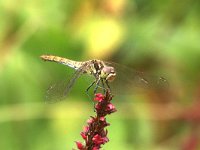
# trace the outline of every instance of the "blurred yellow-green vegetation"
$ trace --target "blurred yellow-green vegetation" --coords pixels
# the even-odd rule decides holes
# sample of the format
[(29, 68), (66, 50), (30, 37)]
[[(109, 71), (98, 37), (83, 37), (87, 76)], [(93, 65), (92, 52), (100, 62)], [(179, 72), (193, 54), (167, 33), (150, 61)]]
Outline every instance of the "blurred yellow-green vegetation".
[[(80, 133), (90, 115), (94, 115), (92, 103), (85, 94), (85, 88), (89, 83), (81, 81), (74, 87), (66, 101), (49, 105), (44, 103), (45, 91), (50, 84), (64, 79), (71, 70), (62, 65), (43, 61), (38, 57), (43, 54), (52, 54), (76, 60), (86, 60), (96, 58), (116, 62), (147, 73), (165, 77), (169, 83), (168, 91), (156, 92), (150, 91), (134, 93), (133, 95), (114, 97), (113, 102), (118, 111), (112, 115), (108, 116), (107, 121), (112, 124), (107, 128), (110, 141), (102, 147), (107, 150), (200, 150), (200, 46), (200, 0), (169, 0), (165, 1), (155, 0), (77, 0), (71, 1), (58, 0), (54, 1), (40, 0), (19, 0), (21, 1), (8, 0), (0, 2), (0, 150), (68, 150), (76, 147), (74, 141), (78, 140), (82, 141)], [(135, 85), (130, 85), (130, 89)]]

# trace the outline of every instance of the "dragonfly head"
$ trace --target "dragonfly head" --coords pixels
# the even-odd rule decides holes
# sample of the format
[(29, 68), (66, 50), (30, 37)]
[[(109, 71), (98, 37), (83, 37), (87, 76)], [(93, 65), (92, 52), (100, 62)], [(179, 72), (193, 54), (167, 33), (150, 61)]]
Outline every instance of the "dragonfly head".
[(115, 79), (116, 73), (114, 67), (107, 66), (103, 67), (103, 69), (101, 71), (101, 78), (103, 78), (108, 81), (111, 82)]

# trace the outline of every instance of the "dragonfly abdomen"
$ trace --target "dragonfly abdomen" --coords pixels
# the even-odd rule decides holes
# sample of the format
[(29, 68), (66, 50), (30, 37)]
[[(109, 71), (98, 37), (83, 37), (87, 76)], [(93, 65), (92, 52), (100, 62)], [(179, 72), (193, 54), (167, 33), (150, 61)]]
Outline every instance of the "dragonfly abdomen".
[(68, 66), (72, 68), (77, 69), (80, 67), (81, 67), (82, 63), (82, 62), (75, 61), (61, 57), (52, 55), (41, 55), (43, 56), (39, 56), (45, 61), (50, 61), (60, 63)]

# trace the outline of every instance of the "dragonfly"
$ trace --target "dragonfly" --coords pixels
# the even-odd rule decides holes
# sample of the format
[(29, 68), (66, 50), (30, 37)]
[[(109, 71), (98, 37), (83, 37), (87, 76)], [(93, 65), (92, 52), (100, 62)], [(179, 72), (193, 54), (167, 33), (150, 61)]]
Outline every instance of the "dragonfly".
[[(40, 55), (41, 59), (45, 61), (55, 62), (61, 64), (65, 65), (75, 70), (75, 72), (68, 82), (62, 86), (65, 88), (60, 88), (56, 85), (50, 86), (48, 90), (47, 91), (46, 98), (46, 102), (49, 103), (54, 103), (54, 102), (62, 100), (67, 96), (77, 79), (84, 74), (90, 75), (94, 77), (94, 79), (92, 83), (88, 86), (86, 90), (87, 94), (91, 87), (95, 86), (93, 92), (96, 93), (99, 88), (103, 90), (104, 94), (106, 90), (108, 90), (112, 91), (110, 84), (115, 83), (116, 78), (121, 80), (120, 81), (121, 87), (122, 87), (123, 82), (127, 82), (130, 85), (135, 84), (133, 85), (145, 88), (160, 86), (164, 85), (168, 85), (167, 81), (165, 78), (161, 77), (151, 76), (147, 76), (142, 72), (135, 71), (127, 67), (127, 68), (116, 63), (112, 63), (103, 61), (102, 60), (94, 59), (86, 61), (76, 61), (62, 57), (51, 55)], [(118, 74), (120, 74), (124, 73), (126, 77), (128, 74), (130, 78), (126, 78), (122, 79), (118, 78)]]

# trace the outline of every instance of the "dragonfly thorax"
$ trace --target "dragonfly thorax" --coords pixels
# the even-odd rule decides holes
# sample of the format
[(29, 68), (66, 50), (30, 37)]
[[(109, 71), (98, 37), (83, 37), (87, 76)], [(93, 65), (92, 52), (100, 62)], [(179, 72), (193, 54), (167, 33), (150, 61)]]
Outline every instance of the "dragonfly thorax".
[(106, 66), (104, 66), (101, 71), (100, 77), (106, 80), (107, 81), (111, 82), (115, 79), (116, 73), (114, 67)]

